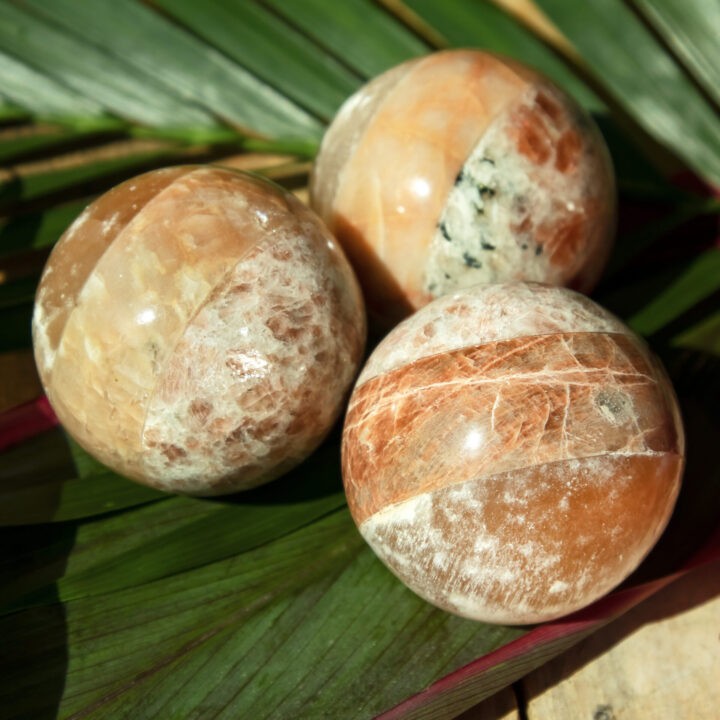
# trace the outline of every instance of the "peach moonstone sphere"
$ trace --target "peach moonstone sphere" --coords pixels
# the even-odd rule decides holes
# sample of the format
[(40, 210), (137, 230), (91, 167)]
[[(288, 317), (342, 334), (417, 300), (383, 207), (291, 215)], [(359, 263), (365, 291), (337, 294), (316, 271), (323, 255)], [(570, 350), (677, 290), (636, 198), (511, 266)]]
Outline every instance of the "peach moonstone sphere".
[(265, 483), (301, 461), (316, 448), (339, 415), (362, 356), (365, 338), (365, 320), (360, 291), (348, 262), (321, 221), (290, 194), (265, 180), (222, 168), (185, 166), (153, 171), (123, 183), (91, 204), (61, 237), (48, 261), (37, 292), (33, 324), (35, 358), (47, 395), (63, 425), (85, 449), (118, 473), (163, 490), (204, 496), (227, 493)]
[(679, 488), (684, 452), (683, 432), (674, 394), (665, 373), (641, 340), (617, 319), (585, 297), (567, 289), (536, 284), (510, 283), (474, 287), (436, 300), (396, 327), (375, 350), (358, 379), (347, 413), (343, 439), (343, 474), (350, 509), (362, 535), (387, 566), (416, 593), (445, 610), (480, 621), (513, 624), (545, 621), (581, 608), (613, 588), (632, 572), (655, 543), (670, 517)]
[(371, 314), (386, 324), (398, 320), (440, 295), (479, 283), (525, 280), (564, 285), (586, 292), (596, 284), (608, 257), (614, 233), (616, 196), (613, 169), (605, 143), (590, 117), (551, 82), (516, 62), (479, 51), (444, 51), (399, 65), (365, 85), (343, 105), (326, 134), (315, 165), (311, 190), (311, 204), (340, 240), (357, 271)]

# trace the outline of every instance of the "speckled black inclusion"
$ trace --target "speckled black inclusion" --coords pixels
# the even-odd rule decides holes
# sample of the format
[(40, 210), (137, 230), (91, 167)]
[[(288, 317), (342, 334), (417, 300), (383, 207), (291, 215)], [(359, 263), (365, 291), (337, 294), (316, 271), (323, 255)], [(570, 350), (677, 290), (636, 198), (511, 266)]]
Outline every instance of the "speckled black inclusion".
[(476, 258), (466, 251), (463, 254), (462, 258), (465, 265), (471, 268), (478, 269), (482, 267), (482, 263)]

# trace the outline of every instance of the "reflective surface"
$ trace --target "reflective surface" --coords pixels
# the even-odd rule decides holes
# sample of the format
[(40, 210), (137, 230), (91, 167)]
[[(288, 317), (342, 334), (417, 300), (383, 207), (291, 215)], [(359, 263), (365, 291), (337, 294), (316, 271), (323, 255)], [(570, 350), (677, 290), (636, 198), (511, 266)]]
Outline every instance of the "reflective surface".
[(124, 183), (91, 205), (68, 230), (50, 256), (38, 291), (33, 326), (36, 359), (47, 394), (62, 423), (86, 449), (120, 473), (162, 489), (201, 494), (230, 492), (269, 480), (303, 459), (316, 447), (339, 414), (342, 399), (358, 367), (364, 342), (364, 315), (358, 288), (348, 264), (319, 220), (293, 197), (265, 181), (218, 168), (187, 167), (157, 171)]
[(349, 506), (362, 534), (385, 563), (413, 590), (443, 608), (479, 620), (506, 623), (528, 623), (550, 619), (582, 607), (619, 584), (636, 567), (664, 529), (677, 497), (684, 452), (682, 430), (674, 397), (667, 378), (641, 342), (625, 326), (586, 298), (567, 290), (535, 285), (509, 284), (478, 287), (436, 300), (390, 333), (371, 356), (350, 401), (343, 438), (343, 471)]
[(609, 252), (615, 224), (615, 188), (610, 158), (594, 123), (573, 102), (545, 79), (514, 63), (477, 51), (447, 51), (406, 63), (370, 83), (342, 107), (323, 141), (313, 178), (312, 202), (343, 244), (358, 272), (371, 311), (385, 323), (396, 321), (439, 295), (475, 284), (512, 280), (536, 280), (588, 290), (596, 283)]

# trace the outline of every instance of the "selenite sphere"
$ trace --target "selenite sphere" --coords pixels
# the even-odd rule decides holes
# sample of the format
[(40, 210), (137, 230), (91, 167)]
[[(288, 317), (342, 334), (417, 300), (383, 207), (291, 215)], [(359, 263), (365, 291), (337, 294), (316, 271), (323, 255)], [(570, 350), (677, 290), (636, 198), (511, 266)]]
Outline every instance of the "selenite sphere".
[(585, 606), (615, 587), (639, 565), (667, 524), (679, 490), (684, 454), (683, 431), (671, 383), (644, 343), (621, 322), (587, 298), (567, 289), (536, 284), (512, 283), (474, 287), (436, 300), (396, 327), (375, 350), (358, 379), (347, 414), (343, 438), (343, 475), (350, 509), (362, 535), (385, 564), (413, 591), (437, 606), (471, 619), (507, 624), (547, 621)]
[(35, 359), (48, 397), (65, 429), (93, 456), (125, 476), (166, 491), (204, 495), (229, 493), (269, 481), (303, 460), (317, 447), (337, 418), (360, 363), (365, 341), (365, 318), (360, 291), (348, 262), (321, 221), (290, 194), (263, 179), (217, 167), (184, 166), (153, 171), (123, 183), (89, 205), (60, 239), (47, 262), (37, 293), (33, 323)]
[(514, 280), (539, 281), (589, 291), (599, 279), (610, 251), (615, 231), (616, 192), (611, 159), (601, 136), (590, 117), (564, 93), (540, 75), (514, 61), (478, 51), (460, 50), (437, 53), (402, 64), (373, 80), (344, 103), (326, 134), (312, 174), (311, 204), (340, 240), (357, 272), (371, 316), (387, 326), (437, 297), (475, 284)]

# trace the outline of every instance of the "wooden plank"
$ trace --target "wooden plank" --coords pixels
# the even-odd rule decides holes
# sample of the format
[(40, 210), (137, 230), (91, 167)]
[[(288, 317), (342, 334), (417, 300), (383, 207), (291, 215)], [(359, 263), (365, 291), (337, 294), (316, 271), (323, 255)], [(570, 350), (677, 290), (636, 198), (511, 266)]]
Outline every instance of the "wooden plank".
[(456, 720), (520, 720), (520, 715), (518, 711), (515, 695), (511, 688), (507, 688), (480, 703), (456, 718)]
[(524, 693), (528, 700), (527, 720), (574, 720), (581, 717), (590, 720), (717, 720), (720, 706), (720, 561), (698, 569), (672, 584), (566, 654), (534, 672), (523, 680)]

